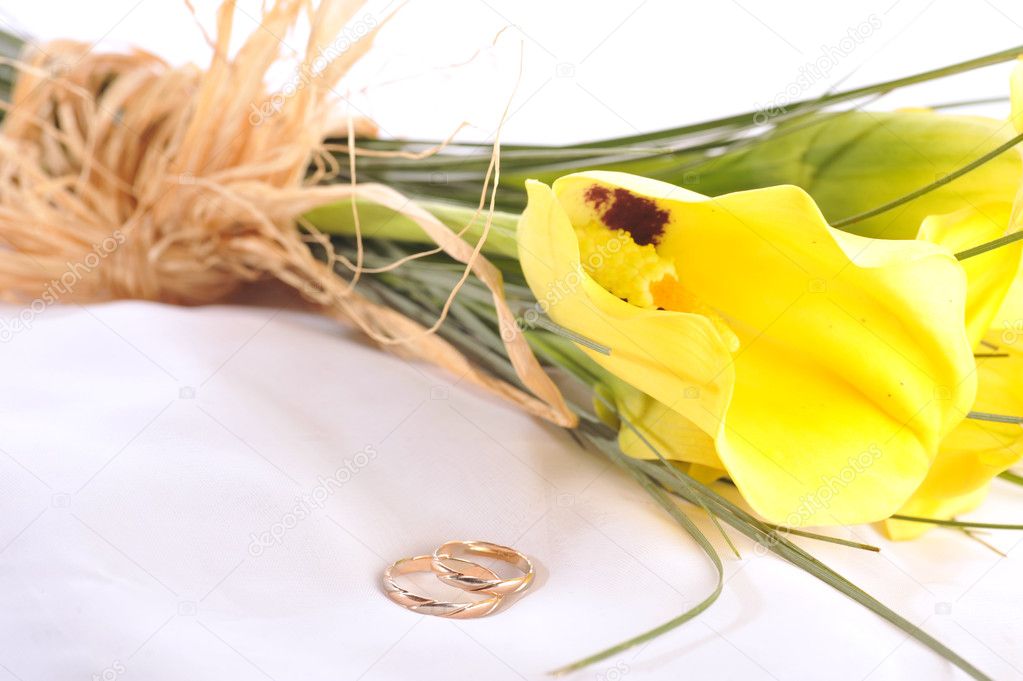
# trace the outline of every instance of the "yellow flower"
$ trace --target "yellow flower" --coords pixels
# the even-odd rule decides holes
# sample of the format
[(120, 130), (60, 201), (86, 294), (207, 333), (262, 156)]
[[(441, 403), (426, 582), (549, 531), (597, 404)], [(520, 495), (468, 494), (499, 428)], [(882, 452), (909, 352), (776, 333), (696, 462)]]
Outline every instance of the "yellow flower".
[[(659, 418), (682, 418), (708, 437), (703, 438), (754, 510), (770, 521), (796, 526), (876, 521), (892, 515), (924, 480), (939, 445), (973, 403), (976, 387), (973, 358), (965, 327), (966, 282), (963, 270), (945, 247), (921, 241), (880, 241), (830, 229), (807, 193), (793, 186), (781, 186), (711, 198), (656, 181), (621, 173), (589, 172), (560, 177), (551, 188), (534, 180), (527, 183), (529, 202), (518, 227), (520, 261), (531, 290), (555, 322), (612, 349), (609, 355), (586, 351), (604, 369), (664, 406), (645, 425), (652, 432)], [(628, 445), (629, 455), (651, 456)], [(663, 455), (681, 458), (671, 447)]]

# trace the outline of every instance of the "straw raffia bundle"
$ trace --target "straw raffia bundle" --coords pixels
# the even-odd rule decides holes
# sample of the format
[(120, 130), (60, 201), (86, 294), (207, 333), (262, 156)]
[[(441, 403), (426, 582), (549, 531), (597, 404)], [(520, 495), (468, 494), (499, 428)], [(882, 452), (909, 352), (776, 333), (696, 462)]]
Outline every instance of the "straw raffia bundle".
[[(316, 6), (296, 0), (280, 0), (265, 10), (260, 24), (234, 55), (228, 52), (235, 8), (230, 0), (220, 5), (209, 68), (175, 67), (149, 52), (97, 53), (81, 42), (59, 41), (31, 49), (15, 66), (19, 73), (0, 132), (0, 292), (5, 300), (24, 304), (44, 296), (86, 302), (131, 298), (186, 304), (217, 302), (246, 282), (272, 278), (289, 285), (328, 314), (355, 324), (381, 345), (398, 354), (435, 363), (554, 423), (571, 426), (576, 419), (533, 355), (504, 300), (500, 274), (472, 244), (387, 185), (365, 183), (321, 184), (337, 163), (322, 147), (327, 134), (338, 132), (334, 86), (369, 49), (384, 20), (341, 50), (325, 50), (360, 9), (361, 2), (323, 2)], [(353, 276), (339, 277), (330, 241), (302, 222), (300, 216), (314, 207), (357, 198), (382, 204), (416, 221), (442, 250), (487, 284), (493, 296), (510, 360), (527, 392), (476, 368), (462, 353), (427, 327), (361, 296), (355, 288), (362, 263), (345, 261)], [(280, 37), (287, 34), (306, 11), (311, 28), (298, 71), (307, 77), (281, 104), (270, 109), (266, 73), (282, 56)], [(347, 119), (349, 146), (373, 125)], [(309, 241), (328, 249), (327, 259), (314, 257)], [(256, 108), (268, 113), (253, 120)]]

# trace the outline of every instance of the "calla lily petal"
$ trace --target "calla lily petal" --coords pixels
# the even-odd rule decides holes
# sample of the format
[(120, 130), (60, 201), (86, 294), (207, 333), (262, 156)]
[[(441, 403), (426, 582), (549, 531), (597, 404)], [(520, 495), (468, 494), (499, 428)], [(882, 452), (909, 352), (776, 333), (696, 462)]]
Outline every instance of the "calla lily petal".
[(1023, 339), (1023, 259), (1021, 259), (1021, 265), (992, 324), (992, 332), (997, 332), (1000, 344), (1014, 344)]
[(1011, 104), (1010, 121), (1013, 125), (1017, 133), (1023, 133), (1023, 57), (1019, 57), (1010, 77), (1010, 96)]
[(721, 471), (724, 467), (716, 453), (713, 438), (680, 413), (628, 384), (612, 376), (605, 378), (605, 384), (621, 417), (627, 420), (632, 427), (622, 425), (619, 430), (619, 446), (624, 453), (635, 458), (650, 459), (658, 458), (647, 442), (666, 458), (694, 464)]
[[(966, 419), (960, 423), (943, 442), (928, 476), (899, 513), (903, 515), (940, 519), (949, 519), (973, 509), (985, 499), (990, 480), (1023, 458), (1023, 428), (1018, 424), (999, 423), (975, 419)], [(978, 360), (979, 386), (975, 410), (994, 414), (1023, 415), (1023, 353), (1009, 348), (999, 348), (1009, 357), (987, 357)], [(887, 519), (882, 526), (892, 539), (912, 539), (926, 532), (932, 526), (923, 523)]]
[[(1019, 269), (1023, 243), (1016, 242), (964, 260), (962, 264), (968, 279), (966, 311), (966, 324), (971, 343), (974, 347), (984, 337), (999, 313)], [(953, 213), (928, 217), (923, 222), (917, 238), (946, 246), (950, 251), (957, 252), (1003, 236), (1012, 211), (1011, 203), (994, 203), (979, 207), (969, 206)]]

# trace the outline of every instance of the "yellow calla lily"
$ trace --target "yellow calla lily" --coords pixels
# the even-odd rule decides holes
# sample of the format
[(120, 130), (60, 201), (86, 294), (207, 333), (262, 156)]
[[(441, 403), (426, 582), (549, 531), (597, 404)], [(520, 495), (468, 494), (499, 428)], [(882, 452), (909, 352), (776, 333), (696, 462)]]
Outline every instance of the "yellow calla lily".
[[(667, 408), (646, 405), (660, 415), (644, 420), (650, 433), (659, 419), (680, 417), (704, 434), (728, 474), (753, 509), (768, 520), (793, 526), (867, 522), (890, 517), (923, 481), (940, 444), (973, 403), (977, 382), (964, 320), (966, 288), (964, 271), (946, 248), (922, 241), (881, 241), (830, 229), (807, 193), (793, 186), (780, 186), (710, 198), (668, 184), (621, 173), (589, 172), (560, 177), (551, 188), (534, 180), (527, 183), (529, 202), (518, 229), (520, 262), (530, 287), (553, 321), (610, 348), (610, 356), (584, 349), (599, 366)], [(669, 447), (663, 455), (677, 459), (683, 456)]]

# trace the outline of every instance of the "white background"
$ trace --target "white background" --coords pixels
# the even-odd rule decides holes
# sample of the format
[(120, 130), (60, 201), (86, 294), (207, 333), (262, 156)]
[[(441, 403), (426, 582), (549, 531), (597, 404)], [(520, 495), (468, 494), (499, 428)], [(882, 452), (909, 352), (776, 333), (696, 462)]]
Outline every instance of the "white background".
[[(0, 566), (0, 680), (96, 678), (153, 679), (530, 679), (673, 616), (702, 599), (715, 583), (712, 569), (699, 550), (635, 485), (557, 430), (533, 421), (437, 372), (378, 353), (342, 330), (311, 315), (267, 305), (182, 309), (136, 302), (50, 309), (0, 349)], [(873, 19), (878, 28), (798, 94), (812, 97), (835, 84), (862, 85), (1021, 43), (1023, 8), (1005, 1), (962, 3), (909, 0), (852, 3), (506, 2), (412, 0), (381, 35), (376, 50), (339, 90), (390, 135), (439, 138), (470, 119), (468, 136), (489, 140), (516, 79), (520, 50), (524, 68), (503, 136), (510, 141), (571, 141), (644, 131), (763, 106), (790, 95), (804, 65), (816, 62), (858, 25)], [(832, 590), (736, 538), (743, 558), (726, 557), (726, 591), (709, 612), (671, 634), (574, 676), (579, 679), (730, 678), (963, 678), (920, 646)], [(1023, 678), (1023, 604), (1019, 534), (985, 535), (1006, 557), (954, 531), (938, 530), (911, 544), (889, 545), (869, 526), (835, 532), (883, 546), (881, 555), (802, 541), (821, 558), (999, 679)], [(413, 615), (389, 603), (378, 590), (379, 573), (388, 562), (459, 536), (512, 544), (537, 559), (541, 578), (527, 597), (490, 619), (460, 623)], [(116, 49), (139, 43), (177, 63), (208, 58), (204, 43), (182, 3), (160, 0), (136, 2), (0, 2), (0, 20), (9, 28), (44, 38), (75, 37)], [(378, 453), (318, 509), (256, 557), (249, 539), (281, 521), (304, 495), (367, 447)], [(887, 106), (936, 103), (1004, 93), (1008, 66), (894, 97)], [(1019, 489), (997, 482), (990, 502), (974, 518), (1019, 521)], [(238, 28), (254, 30), (257, 5), (243, 2)], [(702, 517), (701, 525), (725, 557), (728, 549)], [(198, 15), (208, 23), (213, 5), (203, 2)]]

